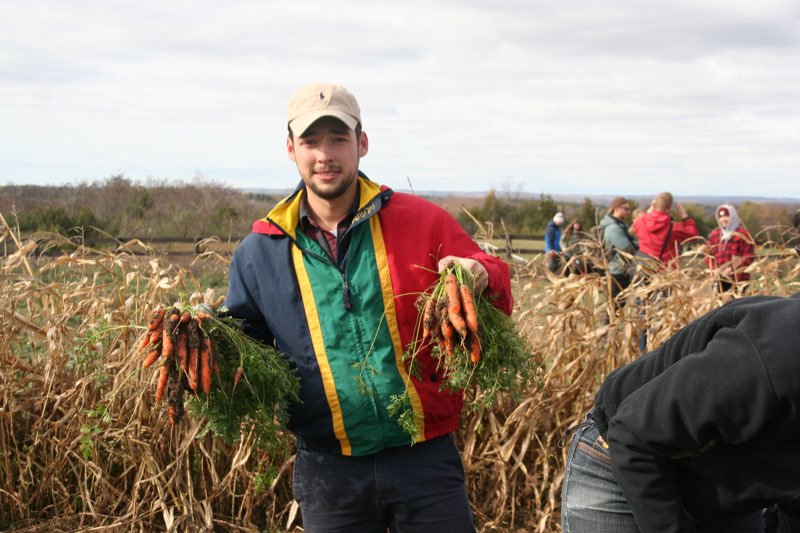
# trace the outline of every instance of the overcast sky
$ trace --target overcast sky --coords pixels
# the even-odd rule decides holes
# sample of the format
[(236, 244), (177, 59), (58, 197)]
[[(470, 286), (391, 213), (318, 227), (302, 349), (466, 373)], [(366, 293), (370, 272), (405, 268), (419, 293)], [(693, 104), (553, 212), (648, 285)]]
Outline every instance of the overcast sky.
[(358, 97), (371, 147), (360, 168), (375, 180), (402, 189), (474, 191), (496, 190), (554, 194), (648, 194), (667, 189), (678, 195), (800, 197), (800, 2), (794, 0), (589, 1), (497, 0), (311, 1), (213, 0), (1, 0), (0, 5), (0, 184), (56, 184), (99, 181), (120, 172), (134, 181), (204, 179), (237, 187), (292, 188), (299, 178), (284, 149), (287, 100), (297, 85), (326, 80), (347, 86)]

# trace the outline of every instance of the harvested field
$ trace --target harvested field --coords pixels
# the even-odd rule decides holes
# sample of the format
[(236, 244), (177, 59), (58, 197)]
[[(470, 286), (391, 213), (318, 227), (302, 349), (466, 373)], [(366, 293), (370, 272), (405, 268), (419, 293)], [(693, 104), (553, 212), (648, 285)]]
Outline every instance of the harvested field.
[[(291, 450), (272, 455), (255, 448), (253, 434), (232, 445), (202, 434), (204, 420), (187, 419), (173, 428), (161, 408), (153, 408), (156, 373), (142, 368), (135, 342), (155, 306), (176, 301), (211, 301), (224, 292), (227, 255), (211, 252), (184, 266), (172, 265), (156, 255), (141, 257), (119, 250), (105, 253), (83, 248), (57, 257), (38, 258), (45, 249), (59, 246), (59, 236), (14, 244), (14, 253), (2, 255), (0, 274), (0, 529), (29, 532), (78, 531), (294, 531), (301, 523), (291, 495)], [(540, 381), (518, 402), (502, 397), (489, 412), (465, 415), (460, 440), (476, 520), (480, 531), (560, 532), (559, 503), (565, 449), (559, 443), (566, 429), (578, 422), (590, 406), (596, 386), (608, 371), (637, 357), (639, 332), (647, 327), (652, 343), (659, 343), (691, 320), (737, 295), (717, 293), (697, 251), (682, 256), (683, 269), (656, 275), (649, 284), (636, 284), (627, 291), (627, 305), (617, 310), (606, 300), (608, 278), (601, 274), (557, 278), (545, 269), (542, 256), (514, 271), (515, 316), (541, 366)], [(751, 268), (753, 283), (748, 293), (786, 295), (800, 291), (800, 261), (792, 250), (761, 256)], [(0, 219), (0, 243), (20, 238)]]

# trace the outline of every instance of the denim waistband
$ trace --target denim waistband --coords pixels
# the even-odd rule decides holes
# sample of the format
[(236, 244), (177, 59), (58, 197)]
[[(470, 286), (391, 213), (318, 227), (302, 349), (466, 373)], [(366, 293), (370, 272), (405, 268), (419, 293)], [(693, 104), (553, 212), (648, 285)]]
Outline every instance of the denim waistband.
[(585, 416), (583, 421), (566, 429), (562, 435), (557, 442), (557, 446), (560, 448), (564, 447), (571, 434), (581, 429), (589, 426), (593, 424), (593, 420), (592, 415), (593, 410), (590, 410)]

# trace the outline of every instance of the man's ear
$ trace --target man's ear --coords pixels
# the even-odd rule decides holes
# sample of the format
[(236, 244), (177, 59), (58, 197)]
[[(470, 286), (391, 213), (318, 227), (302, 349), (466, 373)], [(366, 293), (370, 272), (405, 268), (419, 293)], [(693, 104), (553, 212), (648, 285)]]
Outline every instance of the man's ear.
[(290, 160), (296, 162), (295, 152), (294, 150), (293, 141), (291, 137), (287, 136), (287, 153)]
[(359, 141), (359, 157), (364, 157), (368, 153), (369, 143), (368, 138), (366, 133), (362, 131)]

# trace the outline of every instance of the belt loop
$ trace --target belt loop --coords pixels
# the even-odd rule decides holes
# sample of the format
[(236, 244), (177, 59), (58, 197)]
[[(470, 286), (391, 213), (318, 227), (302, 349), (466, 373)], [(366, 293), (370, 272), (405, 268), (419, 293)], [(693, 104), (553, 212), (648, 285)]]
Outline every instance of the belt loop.
[(593, 421), (592, 414), (593, 410), (590, 410), (585, 417), (583, 422), (577, 424), (566, 429), (565, 431), (557, 442), (558, 449), (563, 449), (566, 443), (568, 437), (573, 433), (580, 429), (585, 428), (592, 425)]

